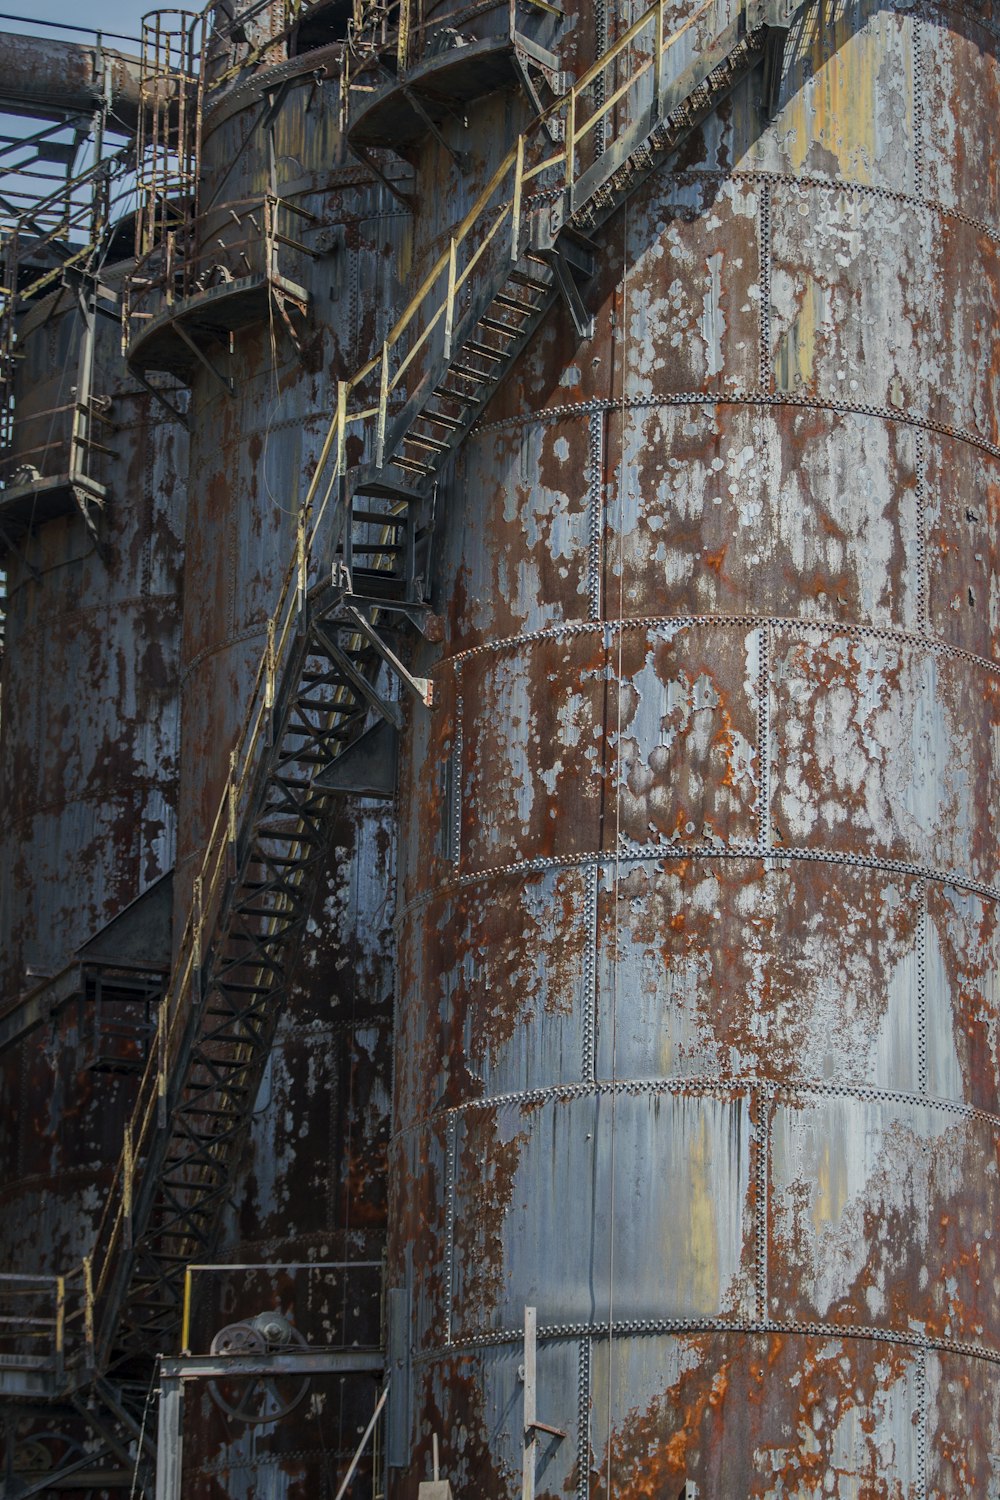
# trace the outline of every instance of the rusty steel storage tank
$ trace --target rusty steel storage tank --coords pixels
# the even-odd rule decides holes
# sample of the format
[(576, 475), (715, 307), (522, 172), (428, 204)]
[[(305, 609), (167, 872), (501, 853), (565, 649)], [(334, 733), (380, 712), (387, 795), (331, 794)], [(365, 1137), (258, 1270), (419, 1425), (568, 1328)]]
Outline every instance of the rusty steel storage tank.
[[(53, 1022), (14, 1045), (5, 1029), (2, 1243), (4, 1271), (69, 1273), (89, 1249), (106, 1173), (117, 1158), (135, 1073), (156, 1019), (151, 1005), (169, 959), (169, 873), (174, 857), (177, 762), (177, 682), (186, 434), (126, 372), (120, 360), (120, 329), (114, 308), (124, 272), (120, 266), (35, 300), (19, 319), (14, 397), (19, 417), (3, 465), (2, 520), (8, 595), (3, 679), (0, 945), (5, 1015), (25, 992), (51, 990)], [(141, 934), (108, 944), (108, 924), (128, 925), (141, 909)]]
[[(437, 607), (447, 620), (444, 648), (424, 655), (442, 707), (410, 728), (401, 785), (399, 988), (388, 1283), (410, 1307), (392, 1379), (410, 1383), (411, 1408), (390, 1494), (415, 1500), (436, 1440), (454, 1496), (519, 1494), (529, 1448), (533, 1493), (550, 1497), (800, 1496), (988, 1496), (1000, 1481), (998, 1156), (996, 512), (1000, 453), (997, 19), (993, 5), (852, 2), (798, 12), (769, 119), (764, 76), (755, 69), (596, 233), (595, 335), (580, 341), (563, 310), (543, 325), (440, 486)], [(536, 1427), (525, 1429), (525, 1308), (537, 1312)], [(426, 139), (417, 187), (443, 170), (444, 147)], [(610, 7), (612, 40), (639, 11)], [(437, 126), (451, 148), (466, 149), (456, 122)], [(682, 3), (668, 10), (668, 32), (695, 13)]]
[[(245, 25), (218, 9), (208, 40), (197, 207), (178, 293), (158, 246), (150, 259), (163, 278), (133, 295), (132, 355), (149, 368), (173, 368), (190, 386), (191, 451), (182, 661), (182, 737), (175, 930), (180, 943), (205, 845), (231, 773), (229, 756), (247, 709), (296, 532), (297, 510), (317, 462), (340, 380), (367, 356), (388, 327), (408, 260), (411, 210), (401, 195), (401, 164), (391, 163), (383, 179), (346, 151), (341, 133), (340, 67), (345, 20), (343, 5), (311, 7), (308, 25), (287, 32), (284, 3), (255, 7)], [(385, 1144), (391, 1076), (393, 817), (382, 800), (361, 799), (330, 813), (319, 858), (317, 888), (282, 1002), (283, 1010), (215, 1246), (225, 1271), (194, 1276), (190, 1347), (197, 1354), (272, 1309), (290, 1317), (296, 1338), (313, 1345), (379, 1343), (381, 1266), (385, 1237)], [(288, 1497), (325, 1494), (334, 1468), (346, 1467), (370, 1414), (372, 1381), (317, 1379), (307, 1405), (277, 1424), (246, 1425), (205, 1384), (190, 1394), (185, 1422), (183, 1494), (194, 1497), (236, 1492), (255, 1483)]]

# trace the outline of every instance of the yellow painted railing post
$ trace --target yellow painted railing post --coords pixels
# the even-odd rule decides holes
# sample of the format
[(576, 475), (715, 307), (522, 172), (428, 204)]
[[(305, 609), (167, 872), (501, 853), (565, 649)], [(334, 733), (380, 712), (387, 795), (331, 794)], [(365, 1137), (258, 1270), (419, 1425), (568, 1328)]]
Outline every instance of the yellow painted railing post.
[(339, 381), (337, 387), (337, 438), (335, 448), (335, 477), (339, 479), (345, 472), (345, 452), (347, 409), (348, 381)]
[(273, 734), (273, 714), (275, 699), (275, 678), (276, 674), (275, 655), (275, 623), (273, 616), (268, 618), (267, 627), (265, 653), (264, 689), (265, 738), (267, 744), (271, 745)]
[(84, 1305), (84, 1331), (88, 1365), (92, 1369), (95, 1363), (95, 1327), (92, 1258), (89, 1254), (83, 1257)]
[(190, 1352), (190, 1329), (192, 1290), (192, 1268), (189, 1264), (185, 1269), (183, 1299), (181, 1341), (180, 1353), (187, 1356)]
[(457, 242), (453, 236), (450, 241), (448, 271), (447, 302), (446, 301), (444, 336), (444, 358), (450, 361), (452, 348), (452, 339), (454, 324), (454, 310), (456, 286), (457, 264)]
[(383, 468), (385, 441), (388, 395), (389, 381), (389, 347), (388, 342), (383, 342), (381, 364), (379, 405), (377, 419), (376, 442), (375, 467), (379, 469)]
[(519, 134), (516, 150), (514, 185), (512, 206), (511, 253), (511, 262), (515, 263), (520, 259), (521, 219), (523, 188), (524, 156), (524, 136)]
[(229, 779), (227, 799), (227, 829), (229, 858), (231, 874), (235, 878), (236, 871), (237, 839), (237, 751), (233, 748), (230, 753)]
[(134, 1161), (132, 1126), (129, 1121), (125, 1127), (123, 1153), (123, 1233), (125, 1248), (131, 1248), (132, 1242), (133, 1189)]
[(662, 116), (663, 106), (664, 29), (664, 12), (665, 0), (658, 0), (655, 21), (655, 41), (654, 45), (655, 65), (655, 87), (654, 110), (657, 117)]
[(297, 601), (299, 614), (303, 614), (305, 610), (308, 578), (306, 536), (305, 512), (304, 508), (300, 508), (297, 521), (296, 555), (297, 561)]
[(57, 1374), (61, 1376), (64, 1364), (65, 1337), (66, 1293), (65, 1277), (60, 1275), (56, 1279), (55, 1359)]
[(202, 960), (203, 915), (203, 878), (200, 873), (194, 878), (193, 887), (193, 966), (196, 972), (200, 971)]
[(408, 48), (410, 24), (410, 0), (400, 0), (397, 46), (397, 67), (400, 75), (405, 74), (408, 57)]

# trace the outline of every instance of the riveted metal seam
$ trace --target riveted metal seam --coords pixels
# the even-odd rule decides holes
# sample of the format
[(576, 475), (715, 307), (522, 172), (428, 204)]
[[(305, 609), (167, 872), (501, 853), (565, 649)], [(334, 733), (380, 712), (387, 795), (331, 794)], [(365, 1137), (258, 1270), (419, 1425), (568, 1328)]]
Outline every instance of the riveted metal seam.
[(924, 124), (924, 93), (922, 43), (922, 23), (919, 16), (914, 16), (912, 23), (911, 52), (912, 62), (912, 110), (913, 132), (914, 188), (918, 199), (923, 203), (925, 181)]
[(604, 413), (595, 411), (590, 415), (588, 447), (588, 606), (590, 621), (600, 621), (602, 610), (601, 590), (603, 523), (604, 462)]
[(919, 1349), (916, 1366), (917, 1406), (917, 1418), (915, 1440), (918, 1500), (928, 1500), (927, 1471), (928, 1406), (927, 1399), (927, 1346)]
[(761, 393), (770, 392), (771, 380), (771, 260), (772, 242), (771, 219), (771, 182), (766, 178), (759, 186), (758, 230), (759, 244), (759, 329), (758, 376)]
[(768, 1236), (771, 1139), (771, 1114), (773, 1091), (766, 1084), (752, 1091), (757, 1113), (756, 1144), (757, 1148), (755, 1195), (755, 1246), (756, 1252), (755, 1289), (758, 1319), (766, 1319), (768, 1311)]
[[(711, 614), (707, 615), (634, 616), (609, 622), (611, 630), (678, 630), (692, 628), (740, 627), (750, 630), (766, 627), (788, 634), (819, 633), (825, 637), (834, 636), (916, 646), (942, 656), (968, 663), (995, 674), (1000, 674), (1000, 661), (958, 647), (938, 636), (924, 636), (919, 632), (889, 625), (869, 625), (829, 618), (811, 618), (741, 614)], [(557, 641), (605, 629), (601, 622), (580, 621), (551, 626), (467, 648), (442, 661), (438, 670), (454, 667), (470, 659), (518, 651), (521, 647), (551, 640)]]
[(780, 1082), (753, 1074), (604, 1080), (561, 1084), (479, 1097), (449, 1106), (447, 1110), (412, 1121), (395, 1133), (394, 1143), (426, 1128), (445, 1114), (452, 1118), (514, 1106), (534, 1107), (549, 1102), (565, 1103), (575, 1098), (623, 1096), (658, 1098), (667, 1096), (749, 1098), (757, 1091), (768, 1091), (771, 1104), (780, 1102), (798, 1107), (816, 1097), (903, 1107), (914, 1111), (927, 1109), (986, 1125), (1000, 1137), (1000, 1115), (958, 1101), (867, 1085), (808, 1079)]
[(758, 630), (758, 694), (757, 717), (758, 752), (758, 842), (763, 849), (772, 845), (772, 835), (770, 813), (770, 743), (771, 729), (770, 690), (771, 628), (769, 623)]
[[(922, 1334), (916, 1330), (898, 1331), (870, 1325), (839, 1324), (804, 1320), (701, 1318), (615, 1320), (614, 1337), (650, 1337), (706, 1333), (743, 1336), (794, 1336), (879, 1343), (925, 1352), (931, 1351), (955, 1354), (991, 1365), (1000, 1365), (1000, 1351), (967, 1341)], [(516, 1347), (523, 1341), (523, 1330), (496, 1330), (462, 1339), (444, 1349), (423, 1350), (413, 1356), (414, 1364), (425, 1365), (459, 1354), (507, 1346)], [(539, 1327), (538, 1342), (575, 1341), (583, 1337), (596, 1340), (609, 1338), (608, 1323), (555, 1324)]]
[(578, 1421), (577, 1444), (577, 1481), (576, 1490), (577, 1500), (588, 1500), (590, 1493), (590, 1424), (592, 1341), (589, 1335), (580, 1338), (578, 1361)]
[(517, 430), (583, 413), (625, 409), (644, 410), (699, 405), (707, 407), (732, 405), (790, 407), (815, 411), (827, 411), (850, 416), (866, 416), (887, 422), (918, 428), (954, 439), (1000, 459), (1000, 446), (964, 428), (912, 412), (905, 412), (883, 405), (826, 398), (819, 394), (799, 395), (793, 392), (764, 393), (759, 390), (733, 388), (725, 391), (674, 392), (650, 396), (604, 398), (550, 407), (523, 415), (519, 414), (473, 428), (474, 433)]
[(411, 898), (399, 914), (398, 923), (401, 928), (409, 917), (443, 895), (506, 876), (547, 870), (585, 868), (591, 865), (612, 867), (616, 859), (621, 863), (687, 863), (694, 859), (756, 859), (789, 864), (796, 861), (837, 864), (856, 869), (874, 870), (926, 879), (950, 888), (973, 893), (991, 901), (1000, 900), (1000, 888), (959, 873), (910, 861), (819, 848), (765, 847), (757, 843), (736, 844), (726, 847), (655, 843), (642, 845), (624, 844), (614, 855), (602, 850), (562, 856), (537, 856), (485, 868), (456, 878)]
[(929, 594), (929, 583), (927, 557), (927, 537), (926, 434), (919, 429), (915, 435), (916, 540), (916, 582), (918, 629), (923, 635), (930, 635)]
[(597, 964), (599, 901), (599, 866), (595, 863), (587, 867), (585, 874), (585, 943), (583, 959), (582, 988), (583, 1022), (582, 1029), (581, 1076), (590, 1081), (595, 1079), (596, 1023), (598, 996)]
[(453, 1323), (454, 1231), (455, 1225), (456, 1138), (458, 1125), (458, 1111), (450, 1111), (447, 1126), (446, 1162), (445, 1247), (444, 1268), (445, 1324), (445, 1345), (452, 1345)]
[(463, 784), (464, 702), (462, 687), (462, 663), (456, 660), (455, 685), (455, 718), (452, 754), (451, 796), (452, 802), (450, 810), (451, 862), (456, 871), (461, 867), (461, 860)]
[(927, 1018), (927, 1001), (926, 960), (928, 936), (928, 883), (924, 879), (920, 885), (920, 911), (917, 935), (917, 1053), (918, 1087), (920, 1094), (926, 1096), (928, 1089)]

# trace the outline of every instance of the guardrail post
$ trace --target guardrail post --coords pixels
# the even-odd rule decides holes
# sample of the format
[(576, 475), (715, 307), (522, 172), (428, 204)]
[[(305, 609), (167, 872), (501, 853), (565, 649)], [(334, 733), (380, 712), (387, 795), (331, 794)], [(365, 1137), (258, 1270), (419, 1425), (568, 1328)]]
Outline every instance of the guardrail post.
[(664, 96), (664, 10), (665, 0), (658, 0), (655, 22), (655, 85), (654, 114), (656, 118), (660, 118), (663, 112)]
[(61, 1380), (64, 1374), (65, 1357), (66, 1280), (64, 1276), (60, 1275), (56, 1279), (56, 1314), (55, 1337), (55, 1365), (57, 1378)]
[(567, 97), (567, 113), (565, 125), (565, 188), (567, 203), (567, 216), (574, 212), (574, 189), (576, 130), (576, 89), (571, 89)]
[(188, 1265), (185, 1269), (183, 1296), (181, 1342), (180, 1355), (190, 1355), (190, 1329), (192, 1294), (192, 1266)]
[(306, 604), (308, 577), (305, 514), (304, 508), (300, 508), (297, 521), (296, 552), (297, 592), (297, 608), (301, 621), (304, 617)]
[(93, 1371), (96, 1365), (95, 1352), (95, 1325), (92, 1258), (89, 1254), (83, 1257), (84, 1309), (84, 1331), (87, 1367)]
[(523, 189), (524, 154), (524, 136), (519, 134), (516, 151), (515, 172), (512, 206), (511, 249), (511, 263), (514, 264), (520, 259), (521, 221)]
[(126, 1249), (132, 1249), (133, 1180), (134, 1164), (133, 1140), (131, 1121), (125, 1125), (123, 1152), (123, 1241)]
[(448, 279), (444, 335), (444, 360), (450, 360), (452, 349), (452, 339), (454, 324), (454, 310), (456, 286), (457, 262), (457, 242), (453, 236), (450, 240), (449, 252)]
[[(192, 976), (196, 995), (200, 1000), (202, 989), (203, 927), (204, 914), (203, 909), (203, 878), (200, 872), (193, 881), (192, 908), (193, 927), (192, 944)], [(165, 1065), (164, 1068), (163, 1085), (164, 1101), (166, 1088)]]
[(235, 879), (237, 865), (237, 751), (232, 748), (229, 759), (229, 778), (227, 798), (227, 826), (228, 858), (231, 877)]
[(274, 727), (273, 722), (273, 714), (275, 699), (275, 623), (273, 617), (268, 617), (265, 653), (264, 692), (265, 742), (269, 747), (273, 742)]
[(383, 341), (381, 363), (379, 404), (377, 420), (375, 464), (376, 469), (381, 469), (384, 464), (384, 457), (386, 426), (389, 379), (388, 370), (389, 366), (388, 343)]

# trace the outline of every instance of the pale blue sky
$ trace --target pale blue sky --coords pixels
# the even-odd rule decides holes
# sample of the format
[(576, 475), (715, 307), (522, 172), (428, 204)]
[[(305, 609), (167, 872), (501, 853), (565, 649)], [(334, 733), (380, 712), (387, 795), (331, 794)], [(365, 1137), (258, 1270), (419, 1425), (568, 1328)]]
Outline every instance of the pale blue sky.
[[(137, 38), (140, 32), (141, 17), (156, 6), (147, 0), (91, 0), (86, 6), (72, 0), (0, 0), (0, 30), (29, 33), (83, 40), (87, 32), (99, 27)], [(85, 28), (81, 31), (73, 32), (47, 29), (28, 20), (29, 15), (39, 21), (48, 20)], [(120, 50), (128, 50), (128, 43), (115, 41)], [(6, 16), (15, 16), (24, 19), (12, 20)]]

